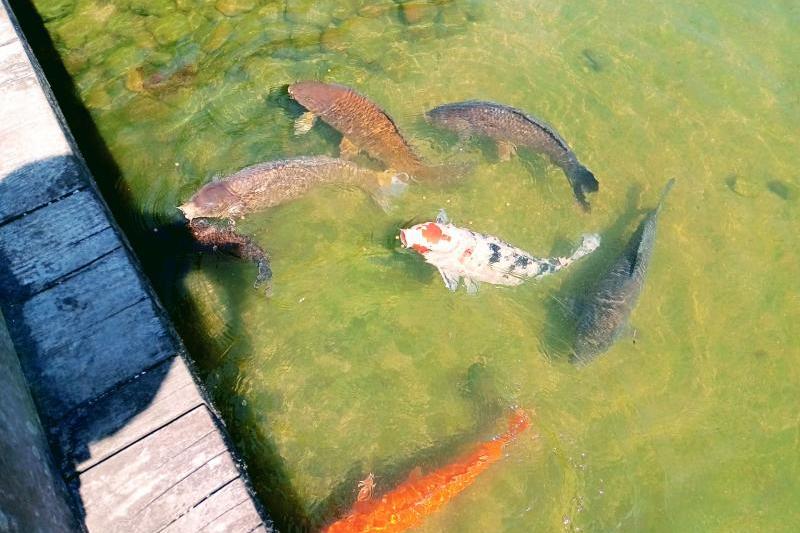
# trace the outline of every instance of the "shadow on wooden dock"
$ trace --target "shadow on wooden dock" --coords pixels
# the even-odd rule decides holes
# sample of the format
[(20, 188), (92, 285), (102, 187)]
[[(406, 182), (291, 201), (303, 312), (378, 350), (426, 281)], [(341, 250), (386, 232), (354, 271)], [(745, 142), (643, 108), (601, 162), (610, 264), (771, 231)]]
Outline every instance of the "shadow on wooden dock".
[[(250, 499), (247, 478), (239, 471), (216, 414), (197, 384), (168, 318), (154, 298), (115, 223), (110, 221), (83, 164), (98, 179), (96, 183), (168, 309), (180, 306), (189, 323), (200, 311), (173, 292), (197, 256), (185, 226), (178, 222), (159, 229), (158, 237), (137, 224), (144, 216), (120, 184), (120, 170), (92, 121), (30, 0), (15, 1), (15, 10), (35, 55), (39, 58), (71, 132), (90, 159), (84, 163), (68, 141), (62, 149), (10, 170), (0, 181), (0, 294), (12, 337), (63, 476), (71, 488), (77, 513), (90, 531), (195, 531), (211, 524), (219, 530), (253, 532), (272, 528), (262, 509)], [(353, 503), (357, 481), (367, 475), (357, 463), (323, 501), (305, 502), (294, 487), (280, 452), (270, 437), (260, 432), (252, 407), (236, 418), (228, 405), (220, 406), (257, 481), (256, 487), (283, 532), (314, 531), (348, 510)], [(436, 469), (458, 457), (458, 451), (487, 437), (488, 420), (477, 418), (475, 428), (403, 459), (389, 458), (374, 467), (382, 490), (390, 490), (418, 466)], [(183, 331), (191, 353), (201, 354), (209, 339)], [(240, 294), (228, 294), (234, 317), (239, 315)], [(36, 84), (36, 77), (27, 71), (21, 84)]]

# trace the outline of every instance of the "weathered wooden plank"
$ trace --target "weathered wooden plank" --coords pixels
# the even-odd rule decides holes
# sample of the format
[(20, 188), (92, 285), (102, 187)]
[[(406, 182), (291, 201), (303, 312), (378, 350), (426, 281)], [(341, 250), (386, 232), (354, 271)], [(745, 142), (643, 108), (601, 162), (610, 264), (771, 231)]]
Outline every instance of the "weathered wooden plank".
[[(140, 517), (135, 526), (136, 530), (143, 532), (160, 531), (172, 524), (179, 522), (198, 504), (198, 495), (207, 495), (219, 490), (220, 486), (238, 479), (239, 474), (233, 461), (228, 453), (221, 453), (161, 494), (147, 505), (145, 509), (141, 512)], [(180, 516), (177, 520), (173, 519), (179, 512)]]
[[(170, 524), (230, 481), (235, 468), (228, 454), (226, 446), (207, 408), (200, 406), (161, 429), (84, 472), (79, 477), (79, 492), (85, 508), (85, 523), (89, 531), (154, 531), (153, 524)], [(215, 471), (222, 468), (222, 480), (209, 475), (202, 480), (192, 474)]]
[(56, 116), (40, 87), (33, 67), (16, 33), (5, 9), (0, 9), (0, 118), (0, 214), (0, 222), (30, 210), (62, 196), (72, 190), (87, 183), (78, 160), (74, 157)]
[(91, 191), (81, 190), (44, 208), (0, 226), (0, 298), (19, 300), (43, 288), (59, 278), (84, 266), (91, 261), (121, 246), (121, 241), (110, 226), (104, 210)]
[(72, 153), (71, 149), (58, 120), (39, 84), (22, 44), (19, 40), (4, 9), (0, 9), (0, 59), (0, 142), (0, 176), (3, 176), (27, 164), (50, 157)]
[(16, 38), (16, 34), (13, 28), (8, 14), (3, 5), (0, 9), (0, 46), (12, 41)]
[(12, 307), (9, 312), (9, 329), (15, 341), (23, 368), (36, 398), (42, 417), (52, 424), (76, 406), (93, 399), (115, 386), (175, 354), (176, 342), (163, 323), (123, 249), (119, 249), (53, 287), (36, 295), (20, 306)]
[(53, 430), (62, 452), (62, 469), (68, 477), (74, 472), (81, 473), (125, 447), (137, 441), (203, 403), (203, 399), (182, 357), (176, 356), (162, 363), (115, 390), (98, 401), (79, 406)]
[(23, 166), (4, 176), (0, 176), (0, 223), (44, 205), (88, 184), (82, 164), (74, 156), (65, 155), (46, 158)]
[[(147, 298), (148, 294), (139, 280), (124, 249), (118, 248), (47, 290), (35, 295), (22, 305), (22, 315), (29, 333), (40, 350), (47, 351), (54, 350), (73, 339), (92, 326), (107, 319), (138, 302)], [(117, 334), (115, 339), (108, 339), (109, 342), (124, 340)], [(130, 330), (122, 330), (118, 333), (130, 334)], [(126, 377), (132, 377), (142, 369)]]
[(262, 524), (262, 520), (252, 503), (250, 494), (241, 479), (237, 479), (213, 494), (163, 530), (163, 533), (213, 532), (228, 533), (248, 533)]

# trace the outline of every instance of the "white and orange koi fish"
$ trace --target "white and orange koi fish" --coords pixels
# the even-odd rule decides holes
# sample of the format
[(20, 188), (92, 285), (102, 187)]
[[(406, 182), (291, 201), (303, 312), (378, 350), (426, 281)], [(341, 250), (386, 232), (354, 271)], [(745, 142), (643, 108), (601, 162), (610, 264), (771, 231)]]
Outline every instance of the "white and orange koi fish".
[(444, 210), (440, 210), (435, 222), (422, 223), (400, 231), (400, 239), (403, 246), (415, 250), (423, 256), (425, 261), (438, 269), (447, 287), (452, 291), (456, 291), (462, 278), (469, 294), (477, 292), (479, 281), (499, 285), (515, 286), (530, 278), (537, 279), (561, 270), (594, 251), (600, 245), (600, 237), (595, 234), (584, 235), (580, 246), (570, 257), (538, 258), (494, 236), (482, 234), (451, 224)]

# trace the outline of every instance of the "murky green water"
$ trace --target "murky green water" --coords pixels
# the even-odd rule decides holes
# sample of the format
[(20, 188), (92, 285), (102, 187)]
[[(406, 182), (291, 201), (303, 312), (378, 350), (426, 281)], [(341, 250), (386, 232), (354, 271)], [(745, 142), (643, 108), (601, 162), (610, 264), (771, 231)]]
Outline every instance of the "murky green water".
[[(416, 466), (442, 467), (466, 448), (500, 430), (504, 406), (515, 403), (536, 411), (535, 430), (508, 449), (508, 457), (427, 522), (420, 531), (795, 531), (800, 525), (800, 369), (799, 239), (800, 9), (792, 2), (651, 2), (431, 2), (427, 3), (222, 0), (207, 3), (155, 0), (35, 0), (59, 51), (123, 176), (117, 188), (129, 210), (123, 217), (240, 448), (267, 507), (285, 531), (316, 527), (350, 507), (357, 481), (373, 471), (382, 492)], [(523, 108), (555, 125), (602, 184), (590, 215), (579, 212), (561, 172), (537, 158), (500, 163), (476, 145), (457, 157), (480, 161), (474, 175), (453, 188), (413, 187), (387, 215), (358, 189), (328, 187), (290, 205), (247, 218), (241, 225), (273, 254), (275, 295), (269, 300), (253, 288), (254, 266), (189, 252), (166, 227), (180, 219), (175, 207), (209, 179), (260, 161), (301, 154), (337, 154), (338, 135), (319, 125), (306, 136), (294, 137), (291, 124), (301, 110), (287, 99), (284, 86), (301, 78), (350, 84), (380, 103), (429, 160), (449, 158), (453, 140), (424, 127), (418, 115), (436, 104), (472, 98), (491, 99)], [(445, 206), (454, 222), (501, 237), (536, 254), (567, 253), (583, 231), (600, 231), (605, 241), (599, 252), (557, 276), (515, 288), (482, 287), (477, 297), (448, 293), (435, 270), (396, 248), (395, 232), (404, 221), (429, 219)], [(555, 300), (579, 294), (615, 256), (669, 177), (679, 179), (663, 213), (647, 286), (632, 320), (637, 332), (587, 368), (575, 368), (564, 357), (571, 338), (570, 321)]]

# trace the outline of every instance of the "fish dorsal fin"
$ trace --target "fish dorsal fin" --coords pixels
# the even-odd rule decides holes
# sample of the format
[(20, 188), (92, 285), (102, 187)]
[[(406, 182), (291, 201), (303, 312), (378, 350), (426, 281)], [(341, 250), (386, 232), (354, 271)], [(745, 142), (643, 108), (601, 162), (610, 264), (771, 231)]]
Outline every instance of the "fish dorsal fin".
[(665, 201), (666, 197), (673, 187), (677, 179), (673, 178), (667, 182), (662, 191), (658, 204), (656, 208), (656, 213), (658, 213), (662, 207)]
[(450, 222), (449, 216), (447, 214), (444, 208), (441, 208), (438, 213), (435, 220), (437, 223), (444, 224), (449, 224)]
[(634, 276), (637, 272), (641, 274), (647, 266), (647, 262), (652, 252), (652, 242), (655, 237), (656, 225), (657, 219), (666, 197), (674, 185), (676, 180), (672, 178), (667, 183), (662, 191), (659, 201), (656, 207), (647, 217), (643, 222), (641, 226), (638, 246), (636, 248), (635, 257), (631, 263), (631, 267), (629, 275)]

